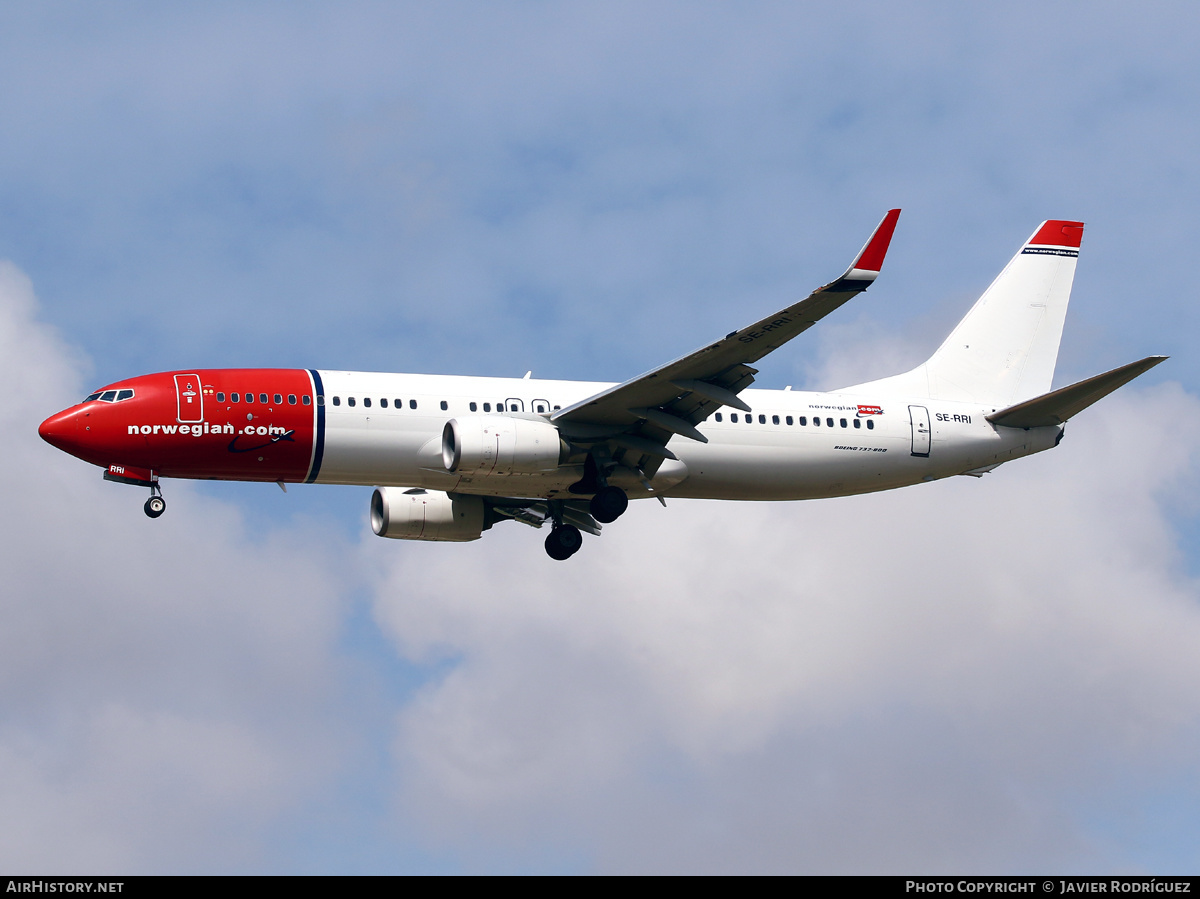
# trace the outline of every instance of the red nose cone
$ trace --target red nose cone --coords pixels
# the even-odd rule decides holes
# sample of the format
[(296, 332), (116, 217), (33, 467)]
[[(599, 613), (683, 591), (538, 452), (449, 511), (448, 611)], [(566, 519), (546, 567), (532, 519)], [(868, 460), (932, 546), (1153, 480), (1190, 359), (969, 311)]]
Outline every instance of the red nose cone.
[(77, 440), (78, 418), (68, 409), (48, 418), (39, 426), (38, 433), (44, 440), (57, 448), (70, 453), (76, 448)]

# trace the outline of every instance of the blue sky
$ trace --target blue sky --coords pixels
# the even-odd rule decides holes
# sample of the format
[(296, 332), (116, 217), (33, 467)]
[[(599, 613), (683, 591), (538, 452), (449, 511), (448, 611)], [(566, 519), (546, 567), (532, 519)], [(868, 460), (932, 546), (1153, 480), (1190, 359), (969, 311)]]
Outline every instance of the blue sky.
[[(1021, 3), (987, 9), (951, 4), (408, 4), (49, 4), (0, 6), (0, 364), (21, 394), (3, 413), (11, 442), (1, 554), (8, 577), (0, 684), (0, 858), (9, 868), (54, 871), (1194, 871), (1198, 862), (1196, 492), (1197, 322), (1186, 272), (1197, 233), (1197, 15), (1191, 4)], [(1072, 424), (1062, 448), (990, 474), (877, 497), (774, 506), (685, 503), (636, 510), (566, 567), (545, 560), (536, 534), (510, 525), (469, 546), (397, 546), (369, 535), (366, 489), (169, 483), (170, 514), (149, 523), (136, 496), (36, 440), (36, 423), (96, 385), (143, 372), (203, 366), (289, 366), (619, 380), (781, 307), (838, 274), (889, 207), (905, 209), (878, 285), (762, 365), (759, 385), (830, 387), (896, 371), (925, 357), (1042, 218), (1088, 222), (1057, 372), (1062, 384), (1156, 352), (1173, 358)]]

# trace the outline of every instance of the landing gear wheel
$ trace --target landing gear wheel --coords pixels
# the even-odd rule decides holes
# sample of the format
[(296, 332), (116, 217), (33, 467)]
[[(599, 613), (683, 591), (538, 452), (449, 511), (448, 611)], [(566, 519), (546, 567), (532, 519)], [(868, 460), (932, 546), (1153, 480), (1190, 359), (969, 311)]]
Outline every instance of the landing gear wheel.
[(580, 549), (582, 545), (582, 535), (578, 528), (571, 525), (555, 526), (547, 537), (545, 543), (545, 548), (548, 555), (553, 559), (561, 561), (567, 559)]
[(165, 512), (166, 506), (165, 500), (160, 495), (154, 495), (149, 498), (144, 505), (144, 510), (146, 515), (153, 519), (157, 518)]
[(600, 523), (611, 523), (621, 516), (626, 510), (629, 502), (625, 491), (618, 487), (610, 485), (602, 488), (594, 495), (589, 505), (589, 510), (592, 516)]

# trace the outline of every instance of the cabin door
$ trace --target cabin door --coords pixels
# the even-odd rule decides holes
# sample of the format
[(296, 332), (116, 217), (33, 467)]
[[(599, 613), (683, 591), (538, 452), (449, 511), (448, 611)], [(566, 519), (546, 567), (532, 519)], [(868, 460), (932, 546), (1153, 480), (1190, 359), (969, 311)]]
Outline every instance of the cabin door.
[(927, 408), (922, 406), (909, 406), (912, 434), (912, 447), (911, 454), (915, 456), (928, 457), (930, 453), (931, 441), (931, 432), (929, 414)]
[(203, 423), (203, 398), (200, 381), (197, 375), (193, 374), (174, 375), (177, 394), (177, 420), (181, 423)]

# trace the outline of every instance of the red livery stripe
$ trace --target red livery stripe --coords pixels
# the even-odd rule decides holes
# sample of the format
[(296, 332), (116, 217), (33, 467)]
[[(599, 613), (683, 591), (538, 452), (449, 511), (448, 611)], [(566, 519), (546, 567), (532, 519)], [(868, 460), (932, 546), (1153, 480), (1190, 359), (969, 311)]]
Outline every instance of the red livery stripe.
[(309, 373), (301, 369), (228, 369), (162, 373), (137, 377), (109, 386), (132, 394), (127, 400), (115, 402), (85, 402), (48, 419), (38, 430), (52, 445), (106, 468), (115, 477), (121, 477), (110, 466), (138, 472), (137, 478), (144, 479), (151, 473), (166, 477), (299, 482), (306, 478), (313, 463), (317, 400)]
[(893, 209), (888, 212), (880, 225), (854, 263), (851, 269), (876, 272), (880, 271), (896, 226), (901, 209)]
[(1046, 221), (1029, 242), (1030, 244), (1073, 248), (1080, 248), (1085, 223), (1072, 221), (1056, 220)]

